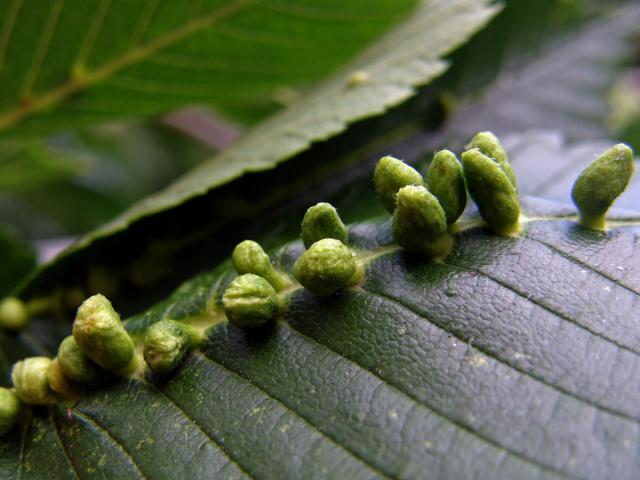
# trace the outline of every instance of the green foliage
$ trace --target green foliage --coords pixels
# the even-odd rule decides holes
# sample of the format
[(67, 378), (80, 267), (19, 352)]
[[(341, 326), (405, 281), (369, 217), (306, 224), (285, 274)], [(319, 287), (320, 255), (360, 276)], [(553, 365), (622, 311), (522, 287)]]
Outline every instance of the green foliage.
[(186, 104), (204, 103), (249, 122), (274, 109), (278, 87), (297, 88), (324, 77), (414, 7), (415, 1), (397, 2), (392, 0), (352, 1), (346, 6), (340, 1), (307, 1), (299, 5), (279, 1), (259, 2), (252, 0), (212, 0), (190, 5), (172, 2), (118, 2), (107, 0), (35, 1), (37, 2), (2, 2), (0, 17), (5, 19), (0, 52), (2, 61), (0, 73), (0, 128), (13, 134), (38, 133), (78, 127), (115, 118), (156, 115)]
[[(16, 478), (290, 478), (638, 478), (640, 337), (637, 326), (640, 215), (612, 208), (606, 232), (579, 226), (579, 212), (567, 205), (572, 183), (604, 143), (573, 140), (605, 133), (604, 93), (627, 49), (626, 35), (636, 27), (640, 8), (615, 2), (511, 0), (495, 22), (447, 59), (454, 64), (442, 80), (405, 101), (448, 67), (442, 57), (482, 27), (499, 8), (488, 2), (423, 0), (411, 17), (325, 84), (249, 132), (243, 140), (84, 238), (63, 257), (30, 277), (16, 290), (32, 314), (28, 328), (18, 333), (0, 330), (0, 370), (6, 383), (13, 362), (32, 356), (14, 368), (14, 384), (24, 403), (19, 414), (0, 400), (0, 477)], [(189, 13), (157, 1), (132, 5), (106, 0), (79, 4), (57, 1), (0, 5), (0, 59), (0, 112), (20, 112), (4, 138), (117, 118), (153, 114), (199, 99), (234, 117), (251, 122), (273, 108), (273, 99), (294, 96), (273, 70), (281, 68), (289, 86), (304, 85), (326, 73), (412, 6), (401, 2), (223, 1), (194, 5)], [(49, 138), (10, 139), (34, 171), (29, 179), (12, 167), (10, 202), (0, 208), (23, 218), (21, 205), (35, 206), (64, 226), (105, 217), (209, 152), (164, 129), (128, 123)], [(388, 185), (386, 211), (376, 199), (371, 179), (373, 161), (385, 154), (408, 160), (419, 180)], [(423, 183), (432, 153), (448, 145), (458, 153), (477, 130), (497, 131), (504, 148), (492, 137), (476, 138), (462, 156), (467, 186), (478, 207), (465, 208), (466, 189), (455, 153), (438, 152)], [(81, 308), (71, 337), (71, 310), (96, 291), (109, 295), (118, 311), (135, 313), (123, 322), (104, 296), (91, 297)], [(330, 201), (350, 225), (347, 233), (333, 206), (305, 219), (300, 242), (300, 221), (308, 205)], [(638, 207), (640, 179), (636, 176), (615, 206)], [(86, 31), (97, 32), (88, 45), (80, 39), (74, 51), (53, 47)], [(304, 71), (299, 55), (315, 46), (318, 71)], [(42, 111), (42, 97), (66, 84), (73, 86)], [(27, 75), (24, 101), (2, 103)], [(70, 8), (102, 25), (68, 23)], [(22, 34), (25, 11), (39, 36)], [(220, 59), (246, 60), (250, 44), (254, 62), (231, 66)], [(519, 193), (545, 199), (518, 198), (506, 152), (517, 176)], [(308, 31), (307, 37), (284, 47), (277, 34), (293, 38)], [(199, 65), (168, 65), (185, 53)], [(7, 53), (17, 44), (26, 52), (21, 59)], [(350, 41), (336, 56), (322, 53)], [(97, 193), (111, 203), (85, 200)], [(152, 172), (146, 167), (153, 156), (160, 158)], [(258, 71), (270, 59), (264, 78)], [(102, 108), (117, 97), (116, 108)], [(83, 203), (76, 215), (69, 206)], [(542, 126), (556, 131), (527, 131)]]

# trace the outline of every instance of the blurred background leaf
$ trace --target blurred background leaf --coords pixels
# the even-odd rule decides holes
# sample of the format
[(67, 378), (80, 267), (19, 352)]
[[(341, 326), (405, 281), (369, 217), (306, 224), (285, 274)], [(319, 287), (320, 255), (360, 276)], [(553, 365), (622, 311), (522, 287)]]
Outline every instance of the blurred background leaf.
[(332, 72), (414, 7), (417, 0), (296, 0), (205, 0), (196, 2), (103, 0), (32, 0), (1, 2), (0, 13), (4, 25), (0, 43), (0, 127), (8, 136), (64, 130), (115, 119), (156, 115), (189, 104), (209, 105), (229, 116), (251, 123), (272, 112), (281, 102), (283, 89), (300, 89)]
[(11, 226), (0, 224), (0, 266), (0, 297), (6, 295), (15, 286), (16, 282), (24, 276), (35, 266), (36, 260), (35, 253), (23, 237), (20, 236)]

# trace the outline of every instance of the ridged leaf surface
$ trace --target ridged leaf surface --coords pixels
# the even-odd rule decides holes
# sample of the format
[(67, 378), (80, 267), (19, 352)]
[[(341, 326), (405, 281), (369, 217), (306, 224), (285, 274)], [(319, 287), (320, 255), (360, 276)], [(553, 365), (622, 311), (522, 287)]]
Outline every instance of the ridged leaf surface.
[[(1, 444), (0, 469), (4, 478), (91, 478), (95, 476), (127, 478), (571, 478), (637, 478), (640, 473), (637, 451), (640, 446), (640, 337), (638, 307), (640, 300), (640, 257), (637, 247), (638, 219), (615, 220), (609, 233), (598, 233), (576, 226), (571, 209), (529, 199), (524, 205), (530, 219), (519, 237), (497, 237), (476, 224), (457, 234), (454, 251), (441, 263), (409, 256), (392, 242), (389, 222), (383, 219), (351, 226), (350, 243), (367, 266), (365, 282), (327, 298), (318, 298), (298, 286), (290, 290), (288, 307), (273, 327), (247, 333), (225, 322), (219, 299), (233, 275), (228, 262), (187, 282), (165, 301), (126, 322), (131, 334), (138, 335), (160, 318), (211, 324), (205, 343), (168, 380), (128, 379), (94, 390), (69, 410), (62, 406), (34, 409), (32, 420), (16, 430)], [(298, 241), (274, 251), (275, 263), (287, 273), (304, 248)]]

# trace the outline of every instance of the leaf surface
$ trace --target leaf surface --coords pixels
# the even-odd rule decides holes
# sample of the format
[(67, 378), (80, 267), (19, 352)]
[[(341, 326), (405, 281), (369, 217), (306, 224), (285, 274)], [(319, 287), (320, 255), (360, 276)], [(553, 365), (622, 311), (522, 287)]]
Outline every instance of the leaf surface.
[[(367, 266), (365, 282), (326, 299), (294, 287), (284, 314), (274, 326), (249, 334), (227, 324), (220, 309), (220, 295), (233, 277), (228, 261), (186, 283), (165, 301), (126, 322), (128, 330), (136, 337), (151, 323), (163, 318), (212, 324), (201, 350), (190, 355), (174, 376), (164, 381), (130, 379), (92, 391), (68, 412), (60, 405), (36, 411), (30, 428), (15, 430), (1, 448), (0, 469), (8, 479), (26, 471), (34, 478), (45, 478), (40, 448), (49, 443), (50, 454), (69, 461), (56, 463), (63, 477), (89, 478), (94, 469), (123, 478), (216, 476), (275, 478), (637, 478), (639, 472), (640, 422), (640, 335), (637, 327), (640, 296), (640, 258), (637, 249), (640, 218), (613, 219), (610, 233), (596, 233), (577, 226), (566, 207), (530, 199), (524, 203), (529, 220), (523, 233), (515, 238), (496, 237), (477, 225), (457, 233), (454, 251), (441, 263), (418, 259), (403, 252), (392, 241), (389, 222), (380, 220), (352, 225), (349, 240)], [(277, 266), (287, 272), (304, 247), (296, 241), (272, 253)]]
[(188, 104), (206, 104), (250, 122), (275, 109), (278, 89), (303, 87), (333, 71), (414, 7), (416, 1), (398, 2), (383, 0), (346, 2), (309, 0), (302, 2), (275, 0), (207, 0), (189, 5), (166, 1), (129, 2), (122, 0), (41, 0), (26, 2), (15, 0), (0, 4), (1, 32), (0, 37), (0, 129), (11, 135), (39, 134), (80, 127), (106, 120), (154, 115)]

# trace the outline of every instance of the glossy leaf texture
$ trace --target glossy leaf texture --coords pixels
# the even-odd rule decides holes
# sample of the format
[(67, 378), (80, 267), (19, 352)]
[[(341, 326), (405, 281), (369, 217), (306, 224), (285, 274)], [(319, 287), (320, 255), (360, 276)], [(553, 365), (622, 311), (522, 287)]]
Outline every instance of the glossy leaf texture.
[[(292, 292), (286, 311), (274, 326), (249, 334), (224, 322), (219, 297), (234, 275), (226, 263), (191, 280), (151, 310), (128, 320), (127, 327), (134, 335), (161, 318), (206, 320), (213, 324), (200, 351), (190, 355), (173, 377), (163, 380), (124, 380), (92, 392), (69, 410), (62, 406), (34, 410), (28, 428), (17, 428), (1, 443), (0, 470), (5, 478), (89, 478), (94, 475), (123, 478), (175, 477), (288, 478), (635, 478), (639, 475), (640, 335), (637, 325), (640, 290), (639, 217), (613, 221), (610, 233), (598, 233), (576, 226), (571, 209), (530, 199), (524, 205), (530, 220), (519, 237), (498, 237), (477, 226), (457, 234), (455, 250), (441, 263), (411, 257), (392, 244), (389, 221), (383, 219), (350, 226), (350, 243), (367, 262), (365, 283), (323, 300), (300, 288)], [(276, 264), (287, 272), (303, 248), (299, 241), (273, 252)]]
[(277, 107), (278, 90), (303, 87), (324, 77), (350, 58), (415, 6), (416, 1), (398, 2), (386, 0), (344, 2), (308, 0), (303, 2), (242, 0), (208, 0), (187, 5), (168, 1), (78, 0), (32, 1), (10, 0), (0, 4), (0, 128), (10, 135), (47, 132), (80, 127), (106, 120), (154, 115), (188, 104), (205, 104), (246, 121), (254, 121)]

